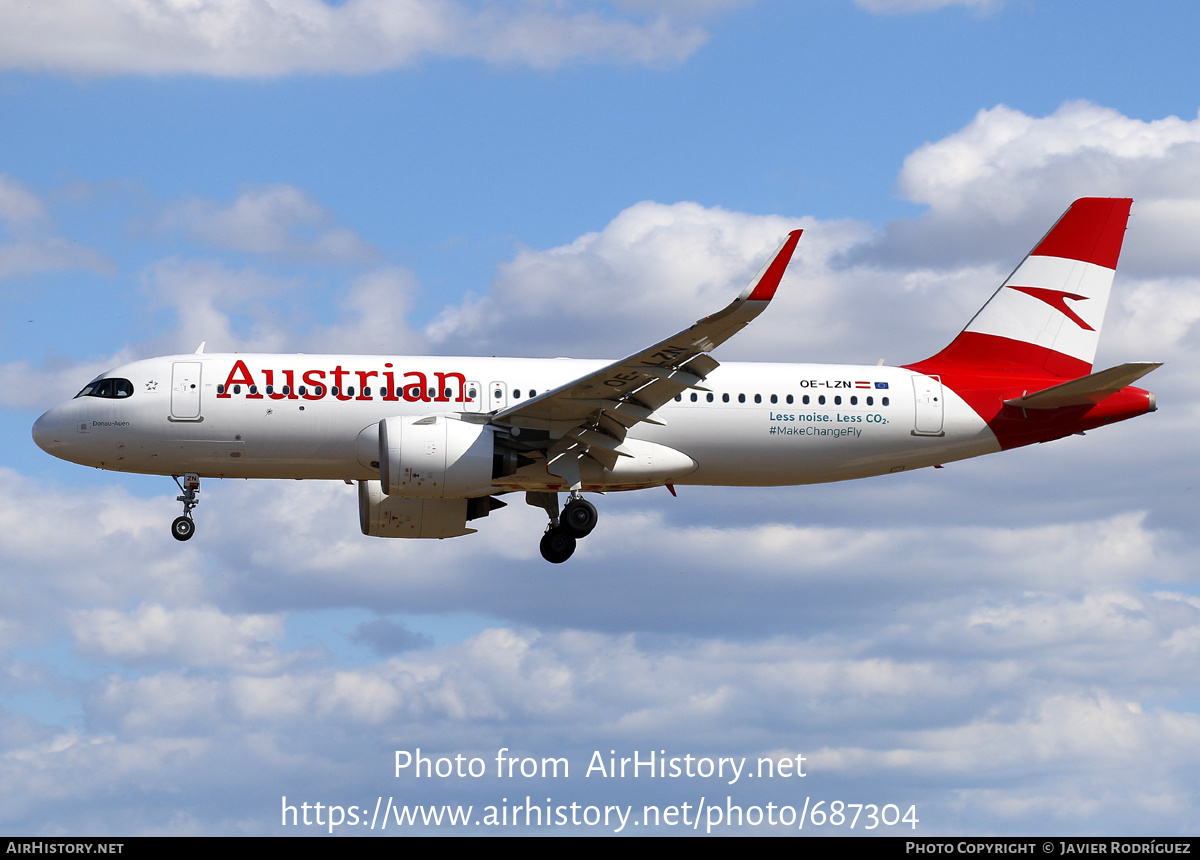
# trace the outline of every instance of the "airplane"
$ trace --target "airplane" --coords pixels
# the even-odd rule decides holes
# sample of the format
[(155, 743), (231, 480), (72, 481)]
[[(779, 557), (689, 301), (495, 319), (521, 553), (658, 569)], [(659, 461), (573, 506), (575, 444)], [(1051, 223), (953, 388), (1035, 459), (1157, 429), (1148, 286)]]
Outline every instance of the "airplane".
[(192, 538), (201, 478), (322, 479), (357, 483), (360, 526), (364, 535), (394, 538), (449, 538), (476, 532), (467, 524), (507, 505), (501, 496), (519, 492), (549, 516), (539, 549), (547, 562), (564, 563), (598, 524), (597, 508), (582, 495), (677, 485), (778, 486), (838, 481), (907, 471), (1065, 437), (1156, 410), (1155, 395), (1131, 384), (1162, 364), (1136, 361), (1092, 373), (1092, 364), (1132, 202), (1126, 198), (1077, 199), (948, 346), (925, 360), (896, 367), (717, 362), (710, 353), (752, 322), (771, 302), (802, 233), (793, 230), (745, 289), (726, 307), (659, 343), (617, 361), (512, 358), (270, 354), (176, 354), (124, 364), (90, 381), (74, 398), (47, 411), (32, 427), (34, 442), (54, 457), (103, 469), (173, 477), (184, 509), (170, 528), (177, 541)]

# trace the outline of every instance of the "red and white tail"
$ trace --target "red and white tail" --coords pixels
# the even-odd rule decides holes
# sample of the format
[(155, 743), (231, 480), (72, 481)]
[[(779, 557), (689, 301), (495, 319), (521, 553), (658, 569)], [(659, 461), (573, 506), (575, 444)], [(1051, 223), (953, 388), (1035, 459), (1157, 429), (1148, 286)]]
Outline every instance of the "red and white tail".
[(951, 344), (936, 355), (919, 364), (926, 374), (953, 369), (1054, 376), (1071, 379), (1090, 373), (1132, 202), (1129, 198), (1084, 198), (1076, 200)]

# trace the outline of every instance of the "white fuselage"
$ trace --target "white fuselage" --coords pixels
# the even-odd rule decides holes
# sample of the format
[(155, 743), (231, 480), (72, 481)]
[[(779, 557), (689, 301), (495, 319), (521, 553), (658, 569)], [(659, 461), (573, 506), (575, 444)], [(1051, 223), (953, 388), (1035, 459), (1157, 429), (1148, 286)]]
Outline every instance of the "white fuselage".
[[(433, 414), (487, 415), (521, 403), (605, 366), (610, 362), (563, 359), (212, 354), (171, 356), (130, 363), (105, 375), (128, 380), (133, 392), (121, 397), (80, 396), (47, 412), (33, 429), (40, 446), (66, 460), (112, 470), (165, 475), (195, 473), (203, 477), (378, 480), (378, 422), (388, 417)], [(689, 390), (654, 413), (660, 424), (639, 423), (630, 430), (628, 444), (646, 468), (584, 478), (585, 489), (628, 489), (665, 483), (770, 486), (836, 481), (923, 467), (1001, 450), (996, 438), (978, 414), (938, 380), (900, 367), (727, 363), (712, 371), (701, 390)], [(494, 481), (495, 491), (561, 489), (563, 481), (538, 463)], [(690, 458), (691, 464), (654, 471), (652, 460), (668, 449)]]

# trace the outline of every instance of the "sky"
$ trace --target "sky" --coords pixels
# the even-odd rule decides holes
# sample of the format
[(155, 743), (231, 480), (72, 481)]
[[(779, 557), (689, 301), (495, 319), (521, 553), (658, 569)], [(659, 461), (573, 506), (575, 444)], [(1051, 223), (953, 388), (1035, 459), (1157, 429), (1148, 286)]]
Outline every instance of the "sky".
[[(0, 831), (32, 835), (155, 835), (801, 833), (784, 810), (844, 809), (846, 818), (805, 815), (806, 833), (853, 833), (1188, 836), (1200, 829), (1200, 565), (1195, 428), (1200, 412), (1200, 84), (1195, 73), (1196, 4), (1172, 0), (1139, 6), (1078, 0), (80, 0), (0, 1)], [(790, 229), (806, 230), (777, 298), (751, 329), (717, 349), (717, 360), (907, 364), (946, 345), (1074, 198), (1129, 195), (1135, 201), (1096, 362), (1165, 361), (1143, 384), (1157, 393), (1159, 412), (1079, 437), (907, 474), (840, 484), (770, 489), (685, 487), (599, 497), (600, 525), (565, 566), (548, 566), (537, 553), (545, 514), (518, 502), (480, 522), (478, 535), (443, 541), (384, 541), (359, 534), (355, 490), (337, 482), (204, 482), (195, 539), (180, 545), (167, 532), (180, 507), (170, 478), (94, 471), (50, 458), (31, 442), (32, 421), (106, 369), (137, 358), (205, 350), (621, 357), (727, 304)], [(387, 806), (472, 806), (472, 825), (370, 824)], [(680, 776), (612, 775), (608, 761), (656, 755), (697, 770)], [(475, 824), (521, 804), (566, 810), (564, 822)], [(683, 817), (621, 827), (615, 810), (649, 804)], [(558, 758), (565, 772), (522, 777), (521, 766)], [(439, 776), (459, 755), (484, 771)], [(745, 760), (739, 779), (700, 771)], [(758, 771), (801, 758), (804, 774)]]

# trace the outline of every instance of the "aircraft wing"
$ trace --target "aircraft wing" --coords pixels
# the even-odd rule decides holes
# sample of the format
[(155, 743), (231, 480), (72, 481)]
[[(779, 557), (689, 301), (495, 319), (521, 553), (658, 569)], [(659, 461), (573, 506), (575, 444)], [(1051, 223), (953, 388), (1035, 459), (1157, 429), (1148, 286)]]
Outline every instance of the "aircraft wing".
[(687, 388), (701, 389), (705, 377), (720, 364), (707, 354), (738, 332), (762, 312), (773, 297), (803, 231), (794, 230), (746, 288), (728, 306), (671, 337), (592, 373), (498, 413), (491, 419), (494, 425), (549, 431), (548, 469), (578, 488), (579, 460), (588, 456), (611, 469), (619, 456), (631, 456), (620, 448), (628, 429), (639, 422), (662, 423), (653, 417), (655, 411)]

